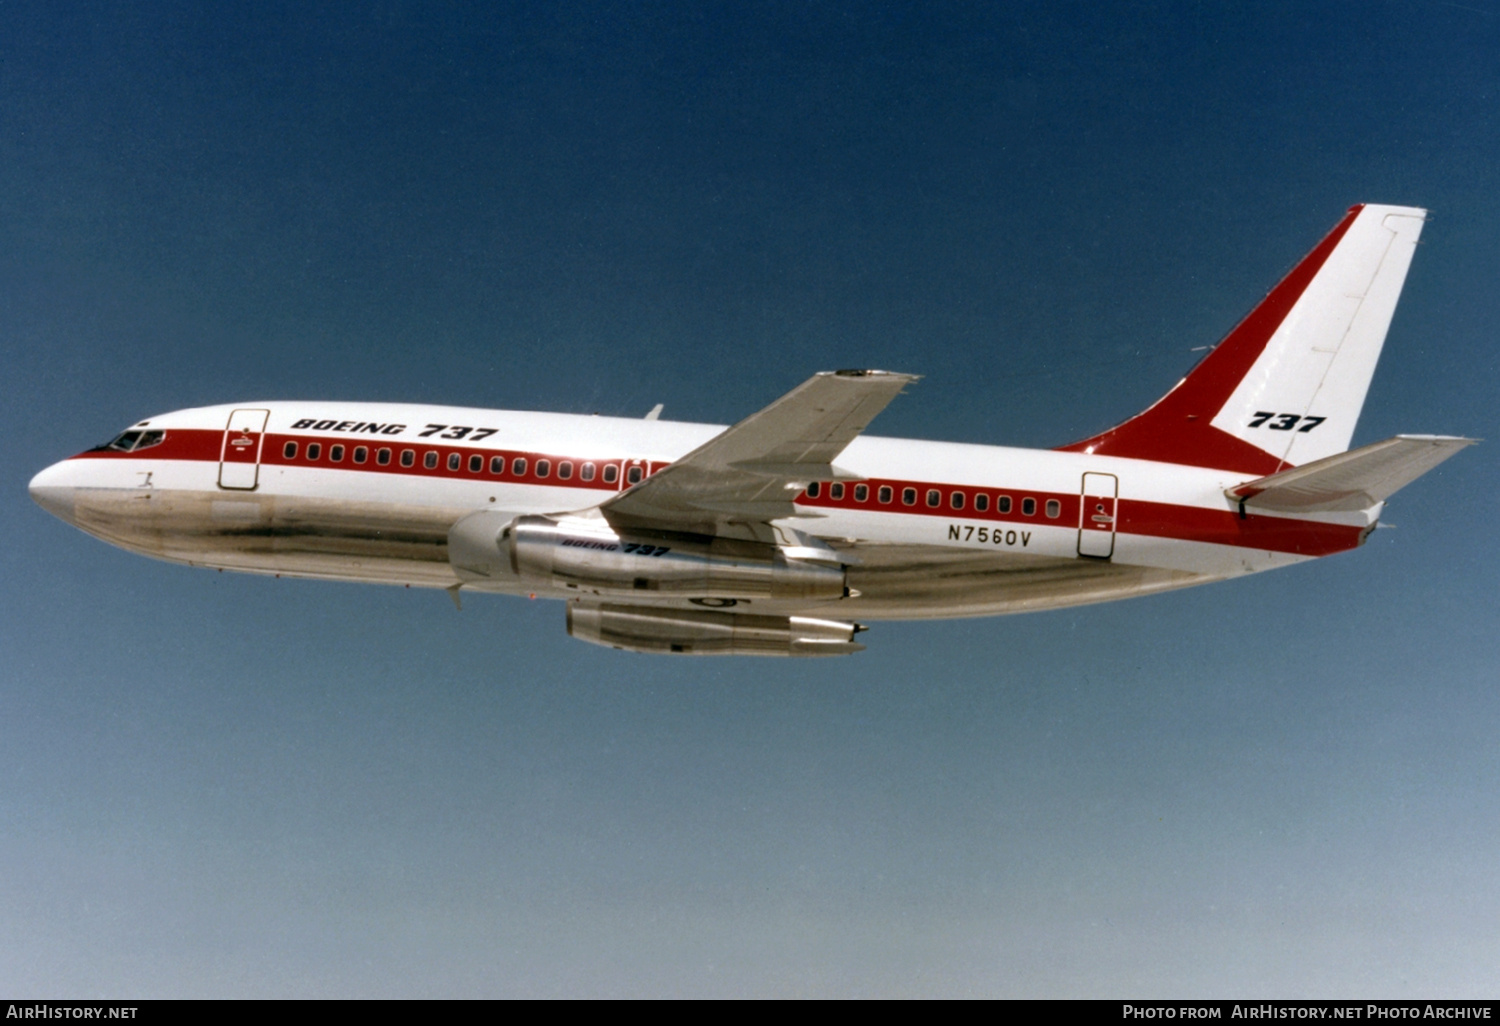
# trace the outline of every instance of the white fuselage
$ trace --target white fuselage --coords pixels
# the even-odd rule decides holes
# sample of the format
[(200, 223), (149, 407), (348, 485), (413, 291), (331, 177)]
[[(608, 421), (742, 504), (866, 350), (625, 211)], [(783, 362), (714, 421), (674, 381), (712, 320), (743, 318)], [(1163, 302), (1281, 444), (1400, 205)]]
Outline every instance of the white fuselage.
[[(184, 410), (145, 420), (134, 429), (162, 433), (159, 442), (130, 451), (96, 449), (56, 464), (34, 478), (31, 492), (44, 507), (89, 533), (141, 554), (198, 566), (280, 575), (446, 588), (461, 583), (448, 561), (448, 531), (458, 520), (481, 509), (506, 517), (588, 510), (669, 464), (724, 430), (706, 424), (416, 405), (331, 402), (267, 402)], [(1121, 457), (860, 436), (839, 456), (839, 467), (864, 481), (821, 482), (797, 498), (798, 516), (775, 523), (792, 545), (799, 536), (833, 549), (848, 566), (849, 597), (815, 603), (766, 601), (757, 610), (881, 619), (989, 615), (1129, 597), (1275, 567), (1359, 546), (1380, 513), (1379, 505), (1357, 513), (1246, 514), (1224, 492), (1255, 475)], [(576, 594), (544, 582), (502, 575), (477, 589), (567, 598)]]

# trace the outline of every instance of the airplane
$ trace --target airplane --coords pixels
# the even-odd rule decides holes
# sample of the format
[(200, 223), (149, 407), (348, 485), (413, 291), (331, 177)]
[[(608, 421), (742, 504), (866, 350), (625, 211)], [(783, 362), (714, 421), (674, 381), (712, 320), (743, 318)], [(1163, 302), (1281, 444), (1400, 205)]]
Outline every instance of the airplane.
[(1476, 440), (1454, 436), (1400, 435), (1350, 451), (1349, 444), (1427, 213), (1415, 207), (1358, 204), (1177, 385), (1144, 412), (1101, 434), (1048, 451), (872, 437), (864, 429), (917, 375), (874, 370), (824, 371), (732, 427), (660, 420), (660, 405), (643, 419), (381, 403), (261, 401), (183, 410), (143, 419), (106, 443), (50, 466), (30, 481), (30, 494), (46, 511), (107, 542), (151, 557), (218, 570), (447, 589), (458, 606), (462, 590), (562, 599), (571, 636), (618, 649), (652, 653), (824, 656), (857, 652), (866, 621), (987, 616), (1102, 602), (1208, 583), (1354, 549), (1368, 540), (1390, 495)]

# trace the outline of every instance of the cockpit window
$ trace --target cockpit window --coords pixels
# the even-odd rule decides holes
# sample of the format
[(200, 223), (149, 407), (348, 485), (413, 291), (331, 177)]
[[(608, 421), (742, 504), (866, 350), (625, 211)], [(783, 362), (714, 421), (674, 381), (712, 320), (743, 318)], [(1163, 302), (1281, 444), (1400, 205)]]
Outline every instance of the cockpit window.
[(109, 442), (97, 447), (94, 451), (108, 451), (131, 452), (148, 448), (161, 444), (165, 438), (165, 432), (160, 430), (142, 431), (137, 430), (124, 432)]

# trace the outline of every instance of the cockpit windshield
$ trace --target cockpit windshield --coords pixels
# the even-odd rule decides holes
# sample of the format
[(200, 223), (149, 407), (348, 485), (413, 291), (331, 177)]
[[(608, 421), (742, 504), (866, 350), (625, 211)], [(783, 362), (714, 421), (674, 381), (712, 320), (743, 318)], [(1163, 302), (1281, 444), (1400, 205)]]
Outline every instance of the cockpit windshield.
[(142, 431), (138, 430), (124, 432), (109, 442), (96, 447), (93, 451), (107, 451), (134, 452), (161, 444), (165, 438), (165, 432), (161, 430)]

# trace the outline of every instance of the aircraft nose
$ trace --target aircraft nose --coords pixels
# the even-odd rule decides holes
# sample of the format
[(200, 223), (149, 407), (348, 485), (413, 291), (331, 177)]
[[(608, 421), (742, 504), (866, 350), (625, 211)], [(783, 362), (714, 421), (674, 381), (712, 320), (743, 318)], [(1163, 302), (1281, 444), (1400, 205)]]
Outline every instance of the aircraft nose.
[(48, 512), (68, 523), (74, 523), (74, 487), (67, 482), (68, 472), (65, 461), (47, 468), (33, 477), (28, 486), (29, 494), (36, 503)]

